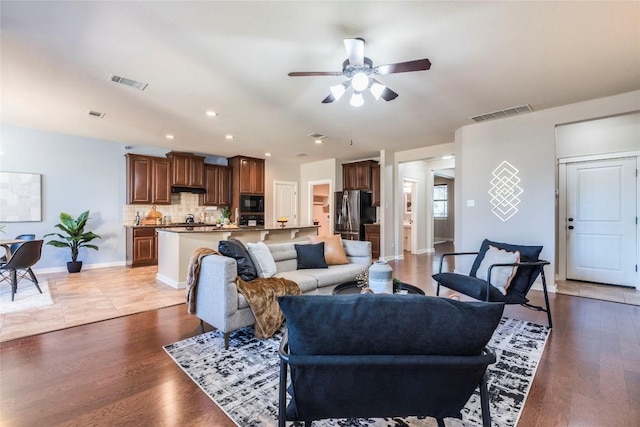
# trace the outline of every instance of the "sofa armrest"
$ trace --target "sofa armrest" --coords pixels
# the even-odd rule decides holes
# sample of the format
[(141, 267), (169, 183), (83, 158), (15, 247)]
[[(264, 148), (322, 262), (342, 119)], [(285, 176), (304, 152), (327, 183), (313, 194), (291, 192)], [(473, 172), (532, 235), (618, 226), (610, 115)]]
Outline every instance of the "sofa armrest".
[(237, 265), (235, 260), (229, 257), (218, 255), (209, 255), (202, 259), (197, 290), (196, 291), (196, 316), (208, 323), (214, 325), (224, 324), (225, 319), (237, 311), (238, 303), (238, 293), (235, 281), (237, 276)]
[(371, 243), (368, 241), (361, 241), (347, 240), (343, 239), (342, 241), (345, 252), (350, 263), (366, 265), (367, 266), (371, 264), (372, 257), (371, 254)]

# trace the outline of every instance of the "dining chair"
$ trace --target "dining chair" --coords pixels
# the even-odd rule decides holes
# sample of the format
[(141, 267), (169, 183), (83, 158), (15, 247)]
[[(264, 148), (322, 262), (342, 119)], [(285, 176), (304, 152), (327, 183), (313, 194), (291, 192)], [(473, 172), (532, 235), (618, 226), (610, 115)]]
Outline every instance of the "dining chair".
[(17, 290), (17, 283), (24, 278), (32, 281), (40, 293), (42, 292), (37, 279), (31, 268), (34, 265), (39, 261), (41, 255), (43, 240), (32, 240), (21, 243), (20, 245), (5, 264), (0, 265), (0, 281), (10, 280), (12, 291), (11, 301), (14, 301), (15, 294)]
[[(35, 240), (35, 234), (22, 234), (15, 237), (16, 240)], [(22, 243), (14, 243), (9, 246), (9, 254), (13, 254)], [(0, 259), (0, 263), (6, 263), (7, 261), (7, 256), (6, 254), (1, 256)]]

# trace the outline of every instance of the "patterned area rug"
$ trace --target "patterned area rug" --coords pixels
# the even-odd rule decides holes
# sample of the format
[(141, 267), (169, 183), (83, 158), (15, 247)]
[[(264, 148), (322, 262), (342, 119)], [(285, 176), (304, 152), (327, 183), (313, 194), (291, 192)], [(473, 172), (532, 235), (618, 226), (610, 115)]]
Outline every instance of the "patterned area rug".
[[(224, 350), (223, 336), (217, 330), (165, 346), (165, 350), (173, 359), (197, 384), (214, 401), (240, 426), (260, 426), (269, 427), (277, 425), (279, 360), (278, 351), (281, 333), (267, 340), (254, 339), (252, 328), (245, 328), (232, 333), (229, 350)], [(546, 342), (549, 332), (548, 327), (514, 319), (503, 318), (488, 346), (496, 352), (497, 362), (489, 367), (488, 380), (492, 426), (515, 426), (518, 420)], [(436, 426), (435, 419), (410, 417), (403, 419), (390, 418), (380, 419), (327, 420), (313, 422), (316, 427), (342, 426), (367, 427)], [(477, 391), (464, 408), (462, 421), (454, 419), (446, 419), (447, 426), (481, 426), (480, 397)]]
[(9, 281), (3, 281), (0, 290), (0, 313), (6, 313), (24, 310), (51, 305), (53, 304), (47, 281), (45, 280), (39, 280), (39, 284), (42, 294), (39, 293), (35, 285), (29, 280), (25, 280), (18, 281), (17, 291), (14, 297), (14, 301), (11, 301), (11, 286)]

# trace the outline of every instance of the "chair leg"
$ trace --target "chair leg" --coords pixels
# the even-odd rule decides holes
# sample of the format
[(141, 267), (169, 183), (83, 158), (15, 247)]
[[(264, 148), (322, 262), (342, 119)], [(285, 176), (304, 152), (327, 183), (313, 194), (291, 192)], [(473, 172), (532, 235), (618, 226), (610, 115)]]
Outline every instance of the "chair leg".
[(544, 296), (546, 307), (546, 311), (548, 319), (548, 325), (551, 330), (552, 328), (552, 319), (549, 301), (547, 288), (545, 275), (544, 272), (544, 267), (541, 267), (541, 272), (543, 288)]
[(224, 335), (224, 340), (225, 350), (228, 350), (229, 348), (229, 346), (230, 332), (225, 332)]
[(200, 323), (201, 333), (204, 334), (205, 332), (204, 326), (204, 322), (201, 318)]
[(278, 413), (278, 427), (285, 427), (286, 421), (286, 394), (287, 372), (287, 363), (281, 359), (280, 362), (279, 394)]
[(436, 296), (439, 296), (440, 288), (441, 284), (440, 286), (440, 282), (437, 282)]
[(481, 381), (480, 385), (481, 407), (483, 427), (491, 427), (491, 418), (489, 404), (489, 399), (487, 385), (487, 377), (485, 372)]
[(444, 424), (444, 419), (442, 418), (436, 418), (438, 427), (446, 427), (445, 422)]
[(30, 267), (28, 269), (27, 267), (27, 272), (30, 276), (32, 281), (35, 285), (39, 292), (42, 294), (42, 291), (40, 287), (39, 288), (39, 283), (35, 275)]
[(16, 292), (17, 292), (17, 271), (14, 269), (10, 271), (11, 279), (12, 294), (11, 299), (12, 303), (14, 301), (14, 297)]

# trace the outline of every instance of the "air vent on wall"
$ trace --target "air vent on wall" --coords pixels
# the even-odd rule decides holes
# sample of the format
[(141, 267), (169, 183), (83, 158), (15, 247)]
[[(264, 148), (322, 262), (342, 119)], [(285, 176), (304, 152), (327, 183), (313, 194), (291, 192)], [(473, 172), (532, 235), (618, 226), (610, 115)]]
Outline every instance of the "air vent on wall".
[(97, 112), (98, 111), (89, 110), (88, 112), (87, 110), (87, 115), (91, 117), (102, 118), (105, 116), (105, 113)]
[(482, 122), (489, 120), (507, 117), (529, 112), (533, 111), (530, 105), (526, 104), (501, 110), (472, 117), (469, 118), (477, 123)]
[(111, 74), (109, 78), (110, 80), (114, 82), (123, 84), (142, 91), (143, 90), (148, 86), (148, 84), (137, 81), (119, 76), (112, 74)]

